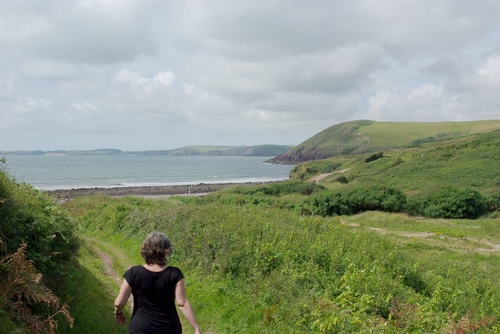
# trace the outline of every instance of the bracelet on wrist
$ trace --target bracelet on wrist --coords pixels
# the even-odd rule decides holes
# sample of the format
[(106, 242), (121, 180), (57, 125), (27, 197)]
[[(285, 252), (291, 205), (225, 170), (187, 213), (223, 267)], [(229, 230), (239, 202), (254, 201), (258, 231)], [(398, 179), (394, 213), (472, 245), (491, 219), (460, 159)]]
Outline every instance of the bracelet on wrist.
[(123, 314), (123, 310), (122, 312), (116, 313), (114, 313), (115, 316), (119, 316)]

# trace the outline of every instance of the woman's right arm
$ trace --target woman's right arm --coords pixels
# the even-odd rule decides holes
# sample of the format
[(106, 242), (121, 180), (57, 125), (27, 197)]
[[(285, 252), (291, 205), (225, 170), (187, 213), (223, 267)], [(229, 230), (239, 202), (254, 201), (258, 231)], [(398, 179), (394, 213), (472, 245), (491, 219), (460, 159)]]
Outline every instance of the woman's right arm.
[(175, 292), (175, 296), (177, 304), (179, 308), (185, 317), (191, 325), (195, 331), (195, 334), (201, 334), (200, 329), (195, 316), (194, 311), (187, 297), (187, 293), (186, 292), (184, 279), (181, 279), (176, 285)]
[(114, 310), (116, 321), (121, 324), (124, 324), (126, 321), (125, 315), (123, 312), (125, 305), (131, 294), (132, 290), (130, 286), (126, 280), (124, 279), (118, 295), (114, 303)]

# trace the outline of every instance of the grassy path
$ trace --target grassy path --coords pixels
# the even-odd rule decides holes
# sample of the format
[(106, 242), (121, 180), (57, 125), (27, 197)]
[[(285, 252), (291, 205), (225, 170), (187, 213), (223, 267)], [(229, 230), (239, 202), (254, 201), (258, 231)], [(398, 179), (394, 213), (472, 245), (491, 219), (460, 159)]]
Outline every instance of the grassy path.
[[(132, 266), (133, 264), (122, 249), (116, 247), (110, 243), (100, 240), (84, 236), (81, 237), (87, 247), (94, 253), (100, 263), (100, 274), (97, 272), (97, 276), (101, 275), (103, 279), (114, 282), (113, 286), (107, 286), (107, 294), (114, 301), (123, 279), (121, 273)], [(192, 333), (192, 329), (185, 319), (182, 315), (180, 317), (183, 328), (183, 332), (188, 333)], [(131, 297), (128, 301), (128, 308), (127, 319), (129, 319), (133, 309), (133, 298)], [(108, 302), (108, 312), (112, 312), (112, 302)], [(126, 326), (120, 326), (118, 333), (122, 333), (121, 329), (126, 331)], [(116, 333), (114, 332), (98, 331), (94, 333)], [(208, 334), (214, 334), (210, 331), (204, 330), (203, 333)], [(88, 333), (86, 330), (81, 333)]]
[[(132, 265), (126, 255), (120, 250), (114, 247), (109, 244), (99, 240), (87, 237), (81, 238), (97, 253), (99, 257), (102, 261), (104, 268), (104, 274), (109, 277), (113, 279), (116, 283), (119, 288), (122, 284), (123, 278), (117, 272), (114, 268), (115, 261), (114, 258), (118, 259), (121, 264), (125, 264), (127, 269), (131, 267)], [(133, 298), (129, 298), (128, 306), (131, 313), (133, 309)], [(111, 255), (108, 253), (109, 251)]]

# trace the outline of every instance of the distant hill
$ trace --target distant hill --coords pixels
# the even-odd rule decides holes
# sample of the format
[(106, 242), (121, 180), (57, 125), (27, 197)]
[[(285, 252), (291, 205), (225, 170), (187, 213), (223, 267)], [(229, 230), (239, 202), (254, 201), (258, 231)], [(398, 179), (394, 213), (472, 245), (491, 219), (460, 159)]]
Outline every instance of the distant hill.
[(290, 175), (291, 179), (316, 182), (333, 189), (343, 189), (347, 187), (378, 185), (397, 188), (409, 196), (413, 196), (425, 193), (431, 193), (446, 186), (465, 187), (472, 187), (485, 194), (500, 194), (500, 131), (493, 132), (472, 134), (464, 137), (438, 142), (426, 143), (416, 147), (391, 149), (358, 155), (345, 155), (332, 157), (327, 159), (310, 161), (299, 164), (292, 169)]
[(268, 162), (283, 164), (297, 164), (303, 162), (327, 158), (342, 155), (359, 154), (368, 153), (397, 148), (413, 147), (424, 143), (437, 142), (448, 139), (458, 138), (477, 133), (486, 133), (500, 130), (500, 120), (493, 120), (462, 122), (379, 122), (368, 120), (358, 120), (333, 125), (284, 153), (273, 158)]
[(0, 152), (0, 154), (25, 155), (112, 155), (158, 155), (181, 156), (203, 155), (210, 156), (261, 156), (268, 157), (280, 155), (290, 150), (294, 146), (288, 145), (257, 145), (255, 146), (190, 146), (169, 150), (132, 151), (122, 151), (118, 149), (75, 150), (66, 150), (44, 151), (41, 150), (31, 151)]

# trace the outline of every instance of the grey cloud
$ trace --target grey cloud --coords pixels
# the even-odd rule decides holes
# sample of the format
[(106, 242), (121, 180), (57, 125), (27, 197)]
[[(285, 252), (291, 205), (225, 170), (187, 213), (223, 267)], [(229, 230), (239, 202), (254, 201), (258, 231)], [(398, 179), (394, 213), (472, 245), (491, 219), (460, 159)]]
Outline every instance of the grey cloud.
[(240, 2), (228, 1), (161, 1), (83, 0), (79, 1), (45, 0), (34, 2), (0, 0), (0, 127), (3, 131), (30, 130), (75, 133), (74, 138), (89, 138), (93, 135), (115, 142), (123, 134), (133, 134), (142, 144), (123, 139), (130, 145), (142, 145), (146, 149), (163, 138), (173, 145), (182, 141), (189, 144), (210, 143), (253, 144), (252, 140), (292, 140), (295, 144), (336, 123), (359, 118), (400, 121), (422, 121), (500, 118), (499, 82), (500, 30), (497, 15), (500, 11), (500, 2), (481, 0), (473, 3), (463, 0), (422, 0), (300, 1), (288, 0)]
[(5, 25), (0, 37), (0, 41), (15, 54), (28, 59), (33, 58), (96, 64), (133, 60), (143, 53), (150, 54), (156, 51), (148, 15), (144, 8), (149, 6), (136, 2), (125, 2), (111, 1), (107, 2), (53, 1), (28, 2), (23, 1), (9, 2), (3, 7), (0, 16)]

